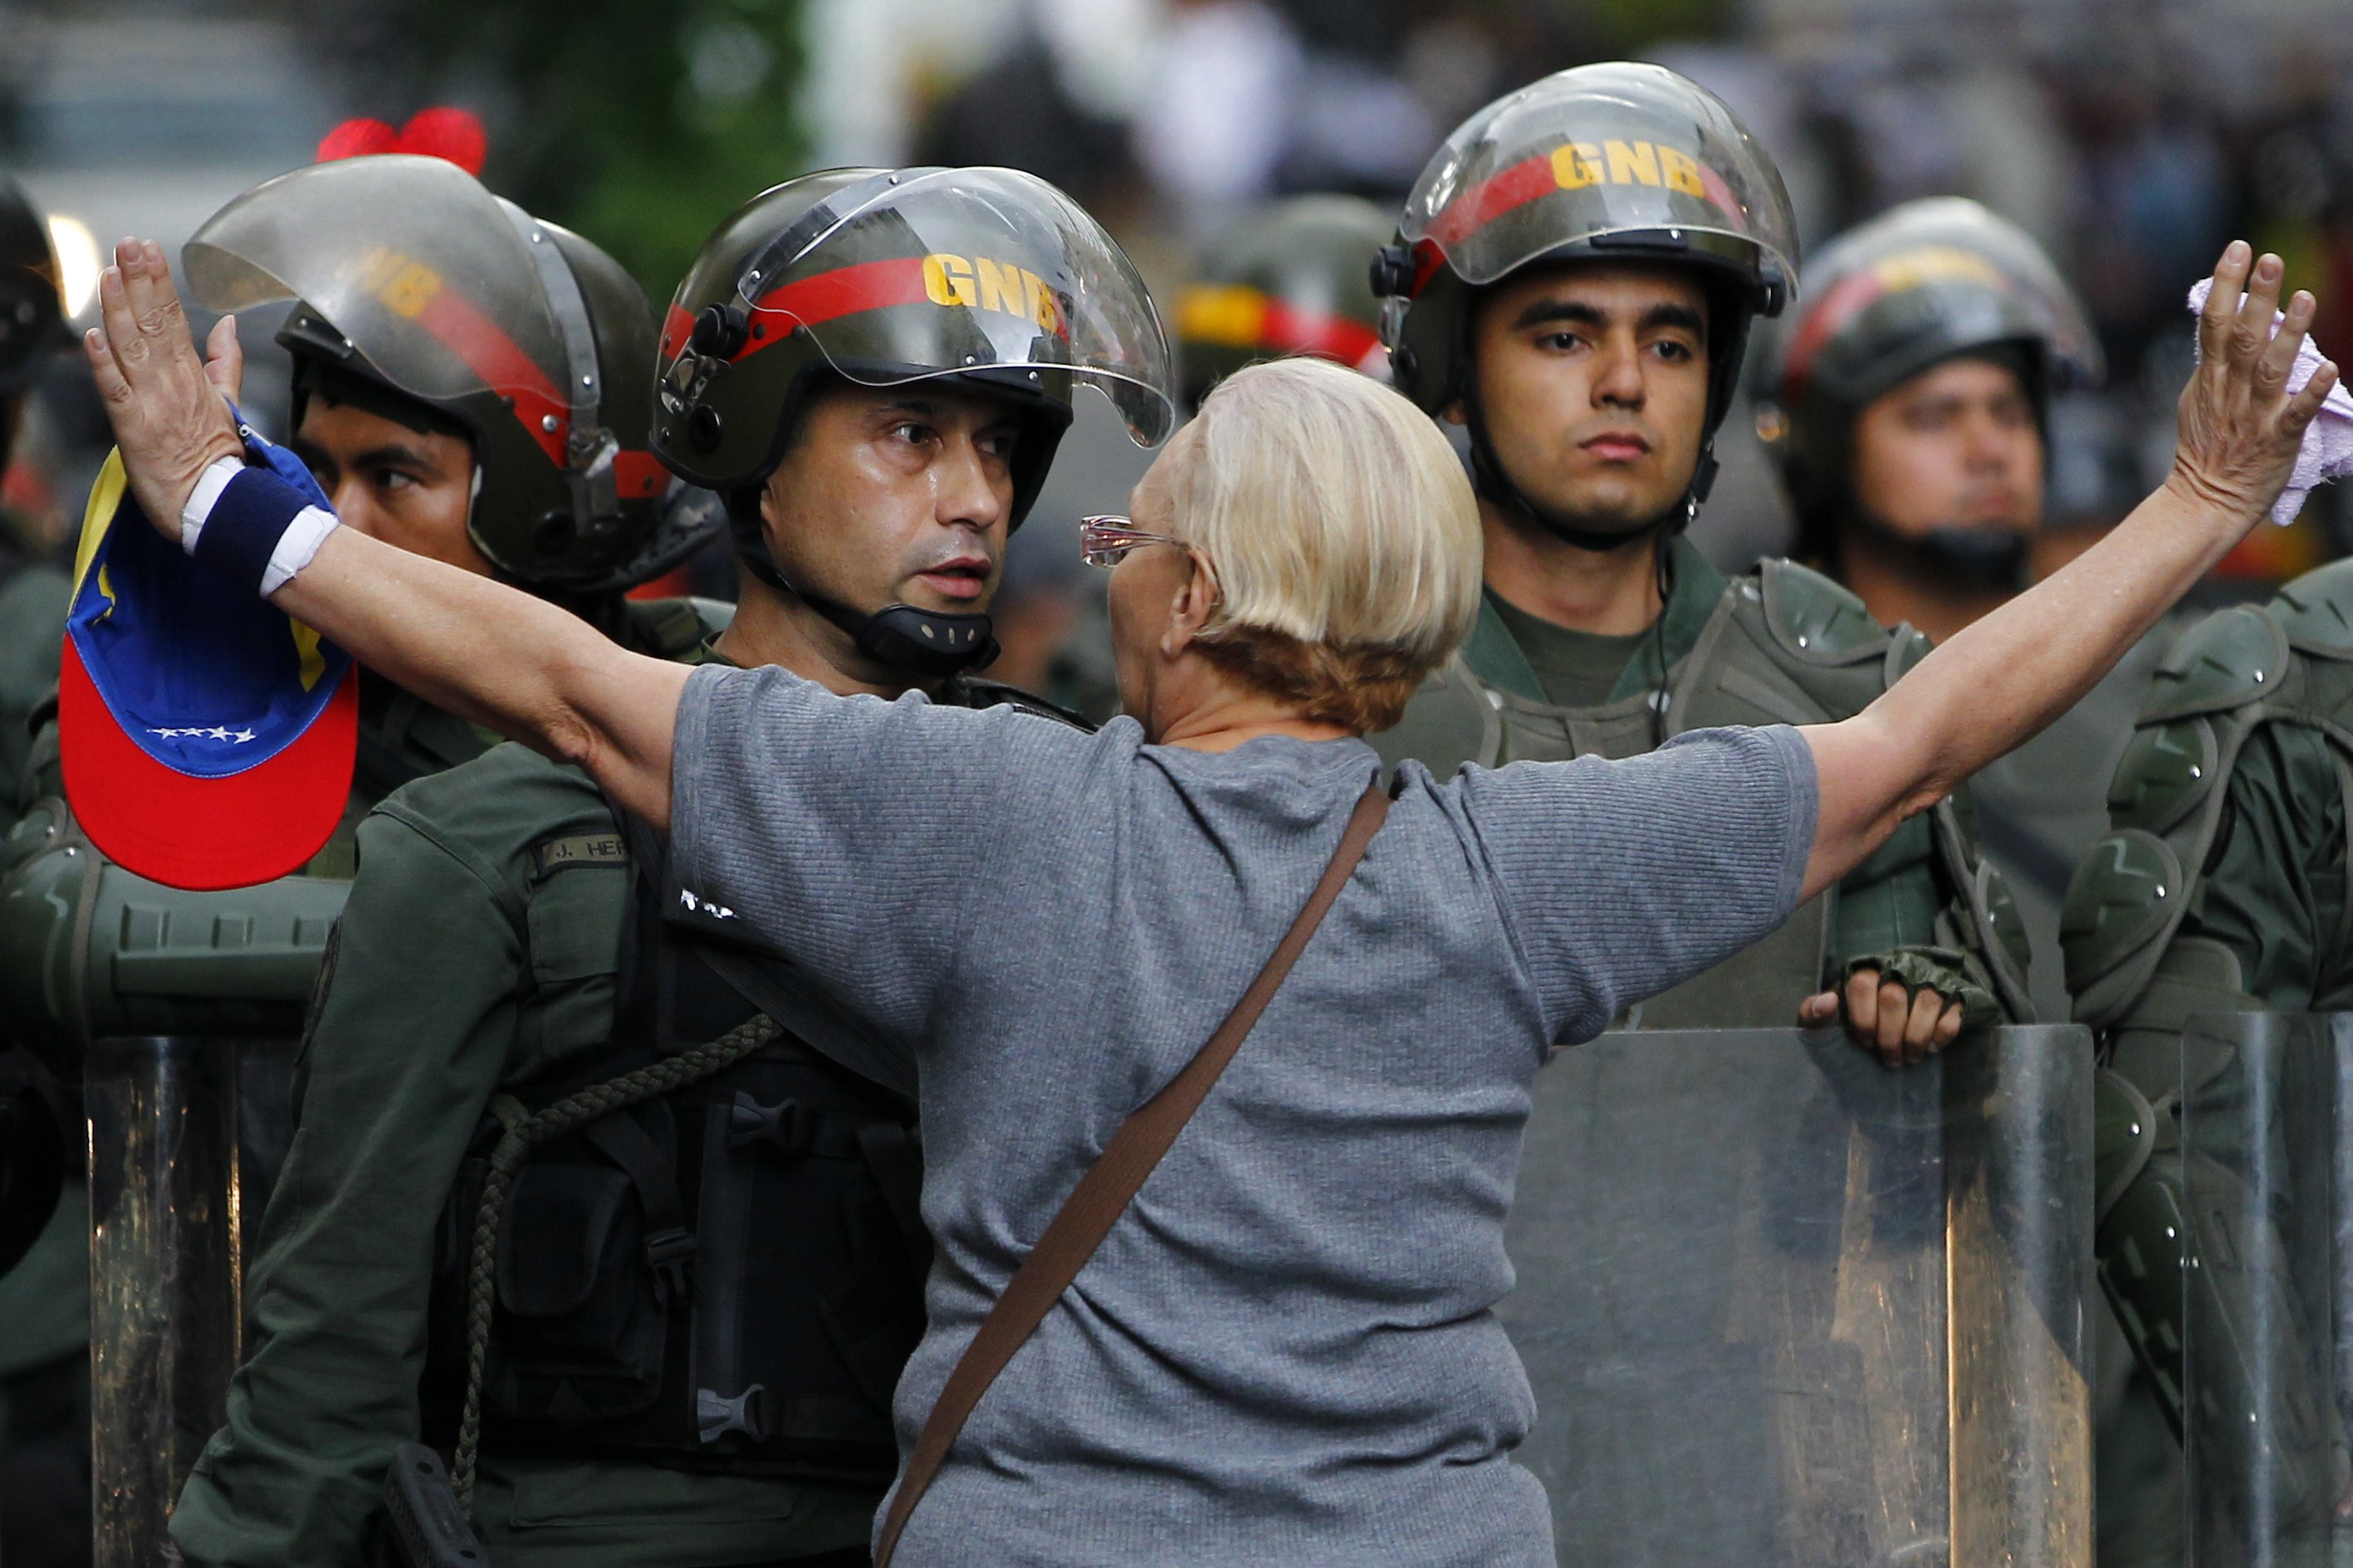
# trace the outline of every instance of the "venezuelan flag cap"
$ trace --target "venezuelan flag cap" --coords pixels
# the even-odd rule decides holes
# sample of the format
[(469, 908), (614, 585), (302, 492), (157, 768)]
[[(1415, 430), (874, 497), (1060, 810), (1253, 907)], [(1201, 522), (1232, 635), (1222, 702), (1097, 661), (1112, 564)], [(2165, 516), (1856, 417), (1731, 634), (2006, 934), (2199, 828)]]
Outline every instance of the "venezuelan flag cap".
[[(153, 529), (131, 494), (119, 453), (110, 456), (90, 494), (79, 542), (60, 676), (59, 734), (67, 794), (78, 819), (100, 852), (135, 874), (174, 887), (205, 890), (259, 883), (297, 870), (324, 845), (346, 809), (358, 732), (356, 680), (350, 657), (260, 597), (200, 565)], [(264, 458), (285, 478), (300, 469), (289, 453), (267, 447)]]

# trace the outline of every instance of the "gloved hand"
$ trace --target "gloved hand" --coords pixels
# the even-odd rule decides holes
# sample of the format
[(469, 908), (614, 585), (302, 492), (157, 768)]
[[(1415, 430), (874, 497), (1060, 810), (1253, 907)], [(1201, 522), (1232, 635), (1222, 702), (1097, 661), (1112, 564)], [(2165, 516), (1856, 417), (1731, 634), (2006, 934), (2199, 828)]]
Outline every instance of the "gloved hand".
[(1950, 1044), (1965, 1028), (2000, 1022), (2000, 1009), (1992, 995), (1968, 976), (1959, 953), (1945, 949), (1921, 946), (1854, 960), (1848, 963), (1841, 988), (1815, 994), (1800, 1005), (1799, 1022), (1807, 1027), (1826, 1025), (1843, 1014), (1848, 1033), (1859, 1046), (1876, 1051), (1887, 1067), (1895, 1068), (1922, 1060)]

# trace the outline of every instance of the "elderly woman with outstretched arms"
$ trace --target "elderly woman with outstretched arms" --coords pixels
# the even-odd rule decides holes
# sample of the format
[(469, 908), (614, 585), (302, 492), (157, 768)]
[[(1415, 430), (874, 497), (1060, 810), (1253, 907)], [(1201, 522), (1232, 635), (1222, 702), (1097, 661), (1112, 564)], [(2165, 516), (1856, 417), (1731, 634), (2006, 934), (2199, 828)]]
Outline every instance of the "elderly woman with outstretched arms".
[[(2284, 382), (2314, 302), (2298, 293), (2274, 336), (2281, 264), (2234, 243), (2219, 264), (2168, 481), (2074, 564), (1953, 638), (1856, 718), (1824, 727), (1694, 732), (1642, 758), (1400, 773), (1388, 816), (1237, 1056), (964, 1424), (920, 1509), (889, 1521), (901, 1564), (1550, 1564), (1548, 1514), (1535, 1479), (1506, 1461), (1532, 1415), (1526, 1383), (1490, 1310), (1512, 1282), (1502, 1242), (1533, 1077), (1548, 1053), (1756, 938), (1957, 784), (2070, 705), (2272, 504), (2334, 371), (2289, 395)], [(1001, 714), (837, 695), (777, 670), (691, 669), (625, 653), (564, 614), (489, 582), (246, 497), (234, 518), (182, 516), (207, 468), (241, 452), (215, 382), (235, 379), (233, 333), (198, 357), (155, 248), (126, 243), (102, 282), (106, 330), (87, 343), (139, 500), (167, 534), (228, 525), (253, 533), (226, 557), (297, 568), (272, 598), (407, 688), (589, 770), (621, 805), (668, 829), (680, 916), (733, 935), (783, 991), (823, 984), (821, 1014), (918, 1079), (928, 1169), (923, 1214), (937, 1242), (926, 1337), (898, 1392), (901, 1435), (911, 1446), (977, 1329), (1129, 1114), (1171, 1084), (1261, 972), (1362, 810), (1377, 763), (1358, 735), (1386, 722), (1472, 623), (1480, 574), (1472, 492), (1435, 426), (1391, 392), (1332, 367), (1286, 361), (1231, 377), (1137, 488), (1132, 521), (1092, 525), (1095, 558), (1106, 562), (1125, 717), (1093, 736)]]

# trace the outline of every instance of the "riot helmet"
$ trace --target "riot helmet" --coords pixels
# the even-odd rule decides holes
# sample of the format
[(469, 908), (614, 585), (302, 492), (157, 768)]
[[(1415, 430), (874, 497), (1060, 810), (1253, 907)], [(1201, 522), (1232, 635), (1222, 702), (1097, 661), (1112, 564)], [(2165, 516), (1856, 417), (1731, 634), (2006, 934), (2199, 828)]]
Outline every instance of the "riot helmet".
[(1478, 292), (1527, 268), (1575, 263), (1644, 261), (1693, 268), (1709, 290), (1709, 395), (1699, 462), (1683, 502), (1656, 521), (1654, 530), (1683, 526), (1707, 492), (1715, 475), (1714, 434), (1731, 405), (1752, 320), (1778, 313), (1795, 292), (1797, 247), (1794, 216), (1777, 166), (1731, 110), (1708, 89), (1661, 67), (1614, 61), (1560, 71), (1493, 102), (1458, 127), (1427, 164), (1409, 196), (1394, 240), (1374, 263), (1395, 385), (1434, 416), (1459, 400), (1465, 405), (1476, 486), (1486, 499), (1525, 512), (1572, 544), (1610, 549), (1654, 531), (1599, 534), (1539, 507), (1502, 468), (1489, 437), (1470, 360), (1470, 315)]
[(1324, 357), (1372, 374), (1386, 371), (1386, 356), (1379, 339), (1380, 306), (1371, 289), (1368, 264), (1390, 237), (1393, 225), (1378, 207), (1358, 197), (1317, 194), (1282, 200), (1248, 215), (1210, 245), (1198, 277), (1176, 297), (1174, 324), (1184, 398), (1196, 408), (1217, 382), (1256, 359), (1302, 353)]
[(828, 384), (887, 387), (930, 382), (1005, 400), (1026, 416), (1012, 460), (1014, 492), (1009, 526), (1018, 527), (1034, 502), (1071, 413), (1075, 384), (1092, 384), (1112, 401), (1142, 447), (1161, 442), (1174, 425), (1167, 345), (1148, 292), (1121, 248), (1067, 195), (1032, 175), (1003, 168), (837, 169), (801, 176), (757, 195), (718, 226), (680, 285), (661, 330), (652, 447), (676, 474), (725, 495), (740, 557), (755, 577), (806, 602), (852, 636), (868, 656), (926, 679), (984, 665), (997, 651), (987, 615), (935, 613), (903, 605), (851, 606), (784, 577), (766, 546), (759, 509), (761, 489), (784, 457), (809, 395)]
[[(2050, 402), (2056, 392), (2097, 384), (2103, 374), (2103, 354), (2083, 308), (2037, 243), (2018, 226), (1968, 198), (1937, 197), (1906, 203), (1850, 231), (1825, 247), (1811, 268), (1808, 305), (1763, 336), (1749, 373), (1757, 407), (1758, 431), (1784, 476), (1799, 520), (1799, 553), (1827, 557), (1838, 522), (1861, 521), (1850, 481), (1853, 424), (1867, 405), (1910, 378), (1954, 357), (1978, 354), (2011, 366), (2020, 375), (2048, 447)], [(1999, 572), (2000, 565), (1955, 539), (1953, 569)], [(2011, 575), (2023, 565), (2023, 539), (2010, 542)]]
[(415, 424), (417, 411), (462, 429), (474, 445), (476, 490), (468, 523), (472, 541), (502, 576), (534, 589), (584, 595), (612, 591), (657, 574), (690, 552), (717, 525), (709, 507), (674, 490), (646, 441), (654, 325), (642, 291), (612, 258), (587, 241), (495, 195), (457, 165), (438, 158), (397, 154), (359, 157), (307, 166), (248, 190), (206, 221), (184, 249), (183, 265), (195, 299), (224, 313), (290, 298), (296, 303), (278, 338), (296, 360), (294, 419), (312, 395), (379, 403), (378, 410)]
[[(71, 340), (62, 308), (59, 269), (45, 220), (15, 181), (0, 174), (0, 400), (24, 392), (48, 356)], [(7, 466), (9, 432), (0, 427), (0, 470)]]

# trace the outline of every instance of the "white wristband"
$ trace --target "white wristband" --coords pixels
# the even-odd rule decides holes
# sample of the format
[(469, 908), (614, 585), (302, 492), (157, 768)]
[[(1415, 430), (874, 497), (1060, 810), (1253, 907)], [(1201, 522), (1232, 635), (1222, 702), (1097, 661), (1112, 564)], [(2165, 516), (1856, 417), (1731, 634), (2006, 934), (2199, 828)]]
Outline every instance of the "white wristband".
[(201, 474), (182, 510), (180, 541), (185, 551), (192, 556), (195, 553), (197, 540), (205, 522), (228, 484), (245, 467), (244, 458), (240, 456), (219, 458)]
[(260, 584), (260, 592), (266, 598), (310, 563), (326, 538), (339, 524), (335, 516), (314, 506), (304, 508), (279, 539)]

